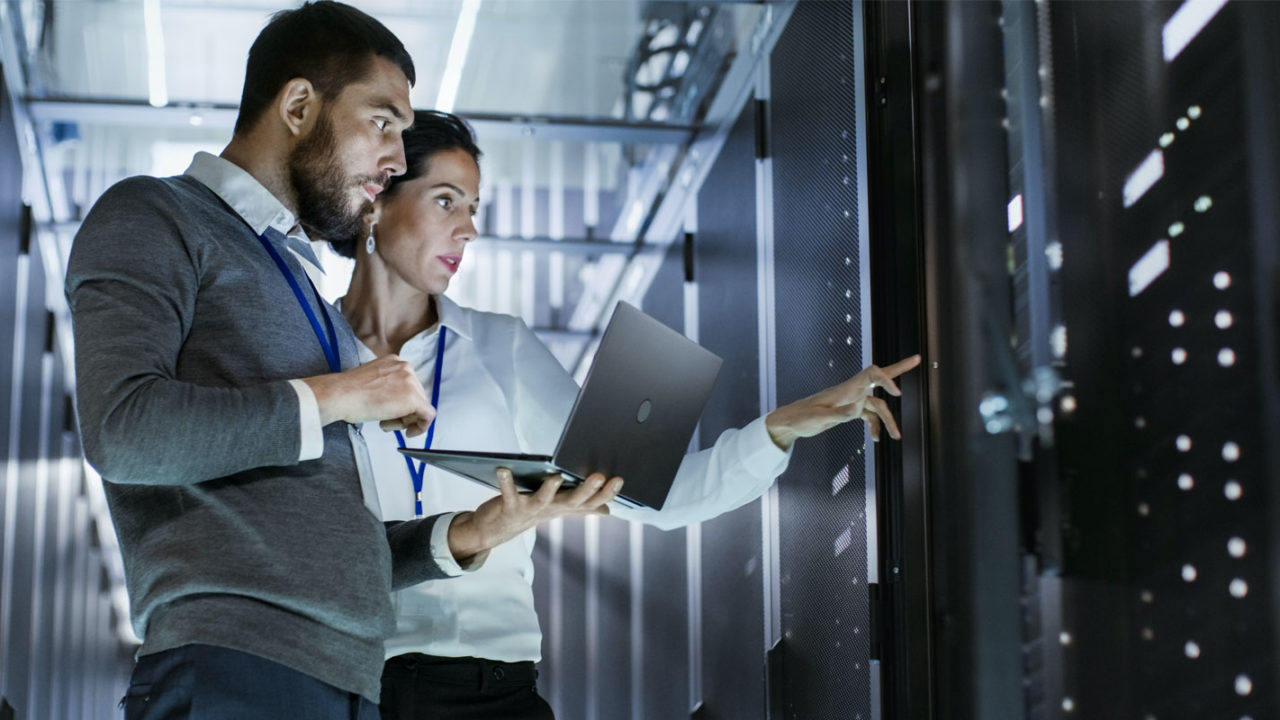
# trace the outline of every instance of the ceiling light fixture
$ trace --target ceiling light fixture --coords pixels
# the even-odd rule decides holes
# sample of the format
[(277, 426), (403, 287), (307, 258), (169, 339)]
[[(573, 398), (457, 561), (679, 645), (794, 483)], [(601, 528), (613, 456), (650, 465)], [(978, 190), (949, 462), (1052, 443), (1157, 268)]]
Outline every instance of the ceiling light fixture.
[(452, 113), (460, 84), (462, 72), (474, 31), (480, 6), (482, 0), (464, 0), (450, 46), (446, 66), (434, 109)]
[(163, 33), (160, 15), (160, 0), (144, 0), (144, 27), (147, 49), (149, 104), (155, 107), (162, 107), (168, 104), (167, 85), (165, 69), (165, 53)]

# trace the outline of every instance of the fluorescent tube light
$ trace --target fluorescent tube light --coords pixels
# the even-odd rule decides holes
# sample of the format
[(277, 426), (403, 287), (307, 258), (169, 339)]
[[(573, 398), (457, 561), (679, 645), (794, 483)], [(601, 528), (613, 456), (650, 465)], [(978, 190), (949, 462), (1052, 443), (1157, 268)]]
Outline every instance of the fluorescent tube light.
[(474, 31), (480, 6), (482, 0), (464, 0), (450, 46), (446, 65), (436, 103), (435, 109), (445, 112), (452, 112), (460, 84), (462, 72)]

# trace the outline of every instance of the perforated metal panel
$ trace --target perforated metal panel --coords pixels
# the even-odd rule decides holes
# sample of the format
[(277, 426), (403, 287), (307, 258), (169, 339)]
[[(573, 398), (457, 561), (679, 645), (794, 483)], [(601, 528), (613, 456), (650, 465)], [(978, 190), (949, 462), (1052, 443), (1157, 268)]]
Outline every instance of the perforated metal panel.
[[(858, 163), (855, 132), (855, 69), (852, 2), (800, 2), (772, 55), (769, 149), (773, 167), (778, 401), (781, 405), (846, 379), (862, 369), (861, 285), (858, 240)], [(809, 720), (870, 718), (869, 607), (867, 585), (866, 453), (871, 449), (862, 423), (854, 423), (798, 443), (788, 471), (780, 481), (782, 644), (780, 704), (783, 717)]]
[[(754, 126), (753, 109), (750, 103), (734, 126), (698, 196), (698, 230), (696, 244), (696, 279), (699, 285), (699, 342), (725, 360), (699, 427), (703, 446), (709, 446), (724, 429), (743, 426), (759, 414), (756, 260)], [(764, 665), (761, 524), (758, 501), (702, 524), (702, 718), (745, 720), (764, 717), (763, 669)]]

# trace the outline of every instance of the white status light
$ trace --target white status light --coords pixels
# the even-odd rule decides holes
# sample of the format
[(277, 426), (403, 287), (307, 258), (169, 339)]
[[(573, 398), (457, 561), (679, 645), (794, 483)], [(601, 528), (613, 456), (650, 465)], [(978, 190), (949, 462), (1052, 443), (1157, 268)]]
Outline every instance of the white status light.
[(1237, 599), (1242, 599), (1248, 595), (1248, 586), (1246, 581), (1237, 577), (1231, 581), (1229, 585), (1229, 591), (1232, 596)]
[(1152, 151), (1143, 161), (1126, 179), (1123, 190), (1123, 205), (1127, 208), (1136, 203), (1163, 176), (1164, 170), (1163, 153), (1158, 149)]
[(1128, 271), (1128, 289), (1130, 297), (1135, 297), (1146, 289), (1150, 284), (1170, 267), (1170, 254), (1169, 241), (1162, 239), (1154, 244)]
[(1227, 0), (1186, 0), (1164, 25), (1162, 32), (1162, 45), (1164, 61), (1170, 62), (1176, 58), (1226, 4)]
[(1023, 199), (1021, 193), (1012, 198), (1007, 205), (1007, 213), (1008, 231), (1011, 233), (1017, 230), (1023, 224)]
[(1247, 551), (1247, 545), (1246, 541), (1239, 537), (1233, 537), (1228, 540), (1227, 547), (1229, 555), (1234, 558), (1243, 558)]

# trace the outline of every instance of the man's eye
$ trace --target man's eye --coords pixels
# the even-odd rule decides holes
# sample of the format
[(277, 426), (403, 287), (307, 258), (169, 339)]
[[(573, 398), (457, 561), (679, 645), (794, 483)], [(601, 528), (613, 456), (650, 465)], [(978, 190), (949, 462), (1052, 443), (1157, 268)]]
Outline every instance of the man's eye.
[(380, 131), (385, 130), (389, 124), (389, 121), (384, 119), (375, 119), (375, 124)]

